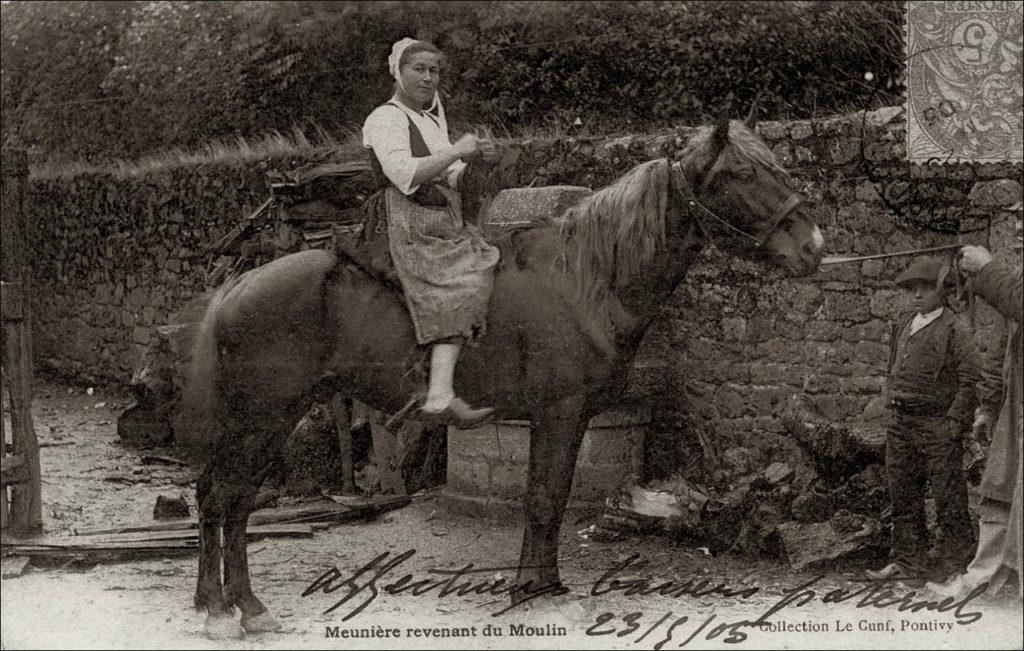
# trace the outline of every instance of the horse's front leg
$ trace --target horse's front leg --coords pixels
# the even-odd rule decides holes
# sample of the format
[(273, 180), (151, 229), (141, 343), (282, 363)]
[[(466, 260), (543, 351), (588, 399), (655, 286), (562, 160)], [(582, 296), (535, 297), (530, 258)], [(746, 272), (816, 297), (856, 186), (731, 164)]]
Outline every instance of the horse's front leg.
[(526, 599), (532, 593), (558, 594), (560, 586), (558, 563), (558, 547), (561, 522), (570, 495), (578, 451), (589, 420), (582, 416), (582, 400), (573, 399), (564, 401), (534, 416), (531, 433), (528, 480), (524, 509), (524, 535), (517, 580), (518, 593), (514, 600)]

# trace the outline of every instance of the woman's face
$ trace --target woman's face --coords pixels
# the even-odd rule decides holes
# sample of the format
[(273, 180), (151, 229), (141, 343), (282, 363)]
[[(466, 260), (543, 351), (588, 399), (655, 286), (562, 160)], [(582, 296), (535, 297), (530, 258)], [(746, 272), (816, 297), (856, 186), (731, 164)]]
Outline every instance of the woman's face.
[(430, 52), (416, 52), (409, 57), (407, 62), (401, 66), (400, 73), (404, 90), (411, 98), (423, 104), (430, 102), (439, 85), (440, 77), (440, 61), (438, 55)]

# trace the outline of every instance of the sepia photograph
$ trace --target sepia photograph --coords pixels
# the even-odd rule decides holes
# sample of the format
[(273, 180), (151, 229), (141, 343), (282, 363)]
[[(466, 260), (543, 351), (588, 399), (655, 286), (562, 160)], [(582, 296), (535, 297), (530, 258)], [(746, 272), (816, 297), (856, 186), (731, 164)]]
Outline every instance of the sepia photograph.
[(67, 0), (0, 0), (0, 266), (2, 415), (0, 649), (1024, 649), (1022, 478), (1024, 406), (1024, 0)]

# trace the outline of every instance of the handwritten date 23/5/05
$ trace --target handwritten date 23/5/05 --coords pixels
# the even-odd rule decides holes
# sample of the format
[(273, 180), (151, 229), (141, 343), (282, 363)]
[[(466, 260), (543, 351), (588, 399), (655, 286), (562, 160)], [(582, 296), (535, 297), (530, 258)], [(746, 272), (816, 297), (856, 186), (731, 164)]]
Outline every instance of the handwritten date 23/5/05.
[[(615, 613), (605, 612), (597, 616), (593, 625), (584, 632), (591, 636), (615, 635), (619, 637), (626, 637), (636, 633), (640, 634), (633, 641), (638, 644), (651, 636), (651, 640), (662, 638), (652, 647), (656, 650), (660, 650), (667, 644), (676, 640), (681, 640), (677, 647), (686, 646), (709, 627), (716, 618), (713, 613), (701, 622), (691, 621), (689, 616), (678, 616), (670, 611), (657, 620), (652, 616), (647, 616), (642, 612), (632, 612), (619, 617)], [(704, 640), (713, 640), (725, 635), (721, 642), (732, 643), (739, 643), (747, 640), (747, 633), (740, 629), (752, 625), (747, 621), (718, 623), (704, 634)], [(698, 625), (692, 631), (687, 624)]]

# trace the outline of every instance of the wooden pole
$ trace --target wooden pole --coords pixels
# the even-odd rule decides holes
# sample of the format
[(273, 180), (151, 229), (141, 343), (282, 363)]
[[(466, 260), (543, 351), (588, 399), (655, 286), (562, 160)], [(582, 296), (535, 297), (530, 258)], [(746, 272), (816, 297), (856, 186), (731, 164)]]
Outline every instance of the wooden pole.
[(28, 173), (26, 153), (19, 150), (3, 149), (0, 156), (0, 221), (3, 233), (0, 244), (0, 276), (3, 299), (4, 359), (10, 405), (12, 437), (12, 456), (22, 456), (25, 476), (12, 484), (8, 523), (10, 533), (20, 536), (38, 533), (42, 530), (41, 479), (38, 445), (31, 416), (32, 376), (30, 277), (26, 265), (26, 245), (24, 196)]

